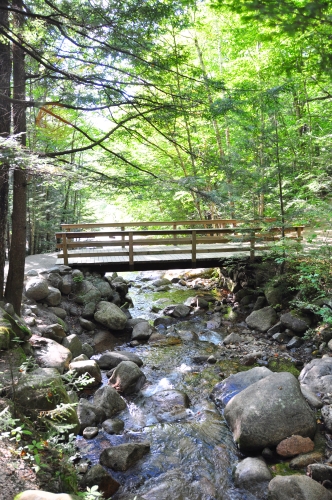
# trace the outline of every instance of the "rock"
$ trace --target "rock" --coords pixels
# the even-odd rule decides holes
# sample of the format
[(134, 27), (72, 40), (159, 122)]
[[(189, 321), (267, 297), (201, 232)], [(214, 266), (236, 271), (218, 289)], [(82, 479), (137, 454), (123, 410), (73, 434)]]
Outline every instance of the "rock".
[(331, 481), (332, 483), (332, 466), (327, 464), (316, 464), (314, 463), (307, 466), (307, 474), (314, 480), (320, 482), (327, 481)]
[(91, 346), (87, 343), (83, 343), (82, 346), (82, 354), (85, 354), (89, 359), (93, 356), (94, 352), (94, 350), (92, 346)]
[(158, 288), (162, 286), (169, 285), (171, 285), (171, 281), (165, 278), (162, 278), (155, 280), (151, 283), (154, 287)]
[(60, 324), (56, 323), (55, 324), (47, 325), (43, 325), (37, 328), (39, 329), (43, 337), (52, 339), (59, 343), (63, 343), (62, 342), (66, 336), (66, 334), (63, 328)]
[(151, 409), (150, 413), (154, 414), (156, 419), (160, 422), (167, 422), (178, 421), (188, 416), (186, 409), (189, 408), (190, 402), (187, 394), (181, 391), (170, 389), (171, 390), (160, 391), (154, 394), (147, 400), (147, 404), (151, 403)]
[(84, 354), (82, 354), (78, 356), (74, 358), (73, 358), (72, 362), (80, 361), (84, 361), (90, 359)]
[(251, 385), (264, 378), (272, 375), (272, 371), (265, 367), (256, 367), (250, 370), (233, 374), (228, 377), (214, 387), (211, 394), (211, 397), (215, 402), (218, 406), (224, 407), (231, 399), (233, 397)]
[(122, 420), (118, 419), (107, 419), (102, 423), (102, 427), (104, 431), (111, 435), (116, 434), (121, 434), (124, 428), (124, 423)]
[(139, 391), (144, 384), (146, 380), (145, 375), (135, 363), (131, 361), (122, 361), (115, 369), (108, 383), (116, 389), (116, 390), (125, 394), (130, 394)]
[(245, 341), (246, 339), (238, 334), (236, 333), (232, 333), (225, 337), (222, 344), (226, 345), (240, 343)]
[(73, 277), (74, 282), (72, 286), (72, 292), (74, 295), (74, 299), (77, 304), (82, 304), (84, 305), (90, 302), (92, 302), (96, 304), (100, 301), (101, 297), (101, 293), (90, 281), (84, 280), (81, 282), (75, 282), (75, 278)]
[(97, 390), (93, 397), (93, 401), (94, 405), (102, 410), (107, 418), (111, 417), (115, 414), (126, 408), (126, 402), (118, 393), (113, 387), (108, 386), (104, 386)]
[(296, 435), (290, 436), (292, 437), (287, 438), (279, 443), (276, 449), (278, 455), (285, 457), (292, 457), (301, 453), (306, 453), (310, 452), (314, 450), (314, 442), (310, 438), (306, 438)]
[(286, 344), (287, 349), (292, 349), (301, 347), (301, 346), (303, 342), (301, 338), (297, 336), (295, 336)]
[(69, 365), (72, 358), (72, 354), (70, 350), (53, 340), (48, 338), (40, 337), (33, 335), (30, 340), (33, 355), (40, 366), (46, 368), (56, 368), (59, 372), (61, 374), (70, 367)]
[(267, 489), (268, 483), (272, 479), (272, 475), (264, 460), (261, 458), (254, 458), (248, 457), (237, 464), (234, 475), (234, 480), (235, 486), (249, 491), (260, 498), (261, 498), (261, 492)]
[(150, 324), (146, 321), (142, 321), (135, 325), (133, 329), (132, 334), (131, 340), (148, 340), (152, 333), (153, 333), (153, 329)]
[(325, 453), (326, 442), (325, 441), (325, 437), (320, 431), (318, 427), (314, 439), (314, 451), (307, 453), (300, 454), (291, 460), (289, 463), (290, 468), (300, 470), (309, 465), (313, 463), (320, 462), (324, 459)]
[(82, 317), (79, 317), (79, 322), (81, 326), (84, 330), (91, 331), (93, 331), (96, 327), (96, 325), (91, 321)]
[(252, 312), (245, 320), (247, 324), (250, 328), (258, 330), (261, 332), (265, 332), (269, 330), (277, 320), (277, 315), (275, 310), (270, 305), (261, 309)]
[(279, 343), (288, 343), (291, 339), (289, 335), (284, 331), (282, 332), (278, 332), (272, 335), (272, 339), (278, 342)]
[(312, 407), (317, 409), (322, 408), (323, 404), (323, 403), (307, 386), (303, 385), (301, 385), (301, 391), (303, 395), (310, 405)]
[(46, 298), (49, 293), (48, 283), (45, 279), (41, 278), (32, 278), (27, 281), (25, 288), (25, 295), (30, 299), (38, 300), (42, 300)]
[(82, 433), (86, 427), (95, 427), (102, 422), (105, 418), (105, 413), (102, 408), (99, 407), (83, 398), (81, 398), (77, 407), (77, 414), (80, 425), (80, 433)]
[(50, 310), (58, 317), (63, 320), (65, 320), (66, 316), (67, 316), (67, 312), (63, 308), (59, 307), (49, 307)]
[(268, 500), (331, 500), (332, 496), (330, 492), (317, 482), (307, 476), (301, 475), (294, 475), (290, 476), (277, 476), (273, 478), (269, 484), (268, 491)]
[[(255, 302), (253, 310), (255, 311), (264, 308), (266, 305), (267, 301), (265, 297), (266, 296), (259, 296), (258, 298), (257, 296), (256, 302)], [(269, 305), (271, 305), (270, 303)]]
[(174, 318), (180, 318), (185, 317), (189, 315), (191, 311), (191, 308), (183, 304), (179, 304), (175, 306), (171, 314)]
[(299, 334), (303, 334), (309, 328), (311, 323), (307, 316), (299, 315), (299, 314), (293, 311), (290, 312), (282, 315), (281, 314), (280, 321), (286, 328), (288, 328), (294, 332)]
[(26, 273), (27, 278), (28, 277), (34, 277), (38, 276), (38, 272), (36, 270), (32, 269), (30, 270)]
[(54, 306), (52, 307), (58, 306), (61, 302), (61, 298), (62, 298), (60, 290), (54, 287), (49, 286), (48, 289), (48, 294), (44, 300), (49, 306)]
[(305, 437), (313, 437), (316, 427), (316, 420), (314, 414), (303, 397), (298, 382), (292, 374), (285, 372), (280, 373), (274, 373), (251, 385), (232, 398), (225, 407), (224, 416), (233, 433), (234, 439), (242, 451), (253, 451), (276, 445), (285, 438), (294, 434), (298, 434)]
[(93, 439), (94, 437), (98, 435), (99, 429), (98, 431), (98, 427), (86, 427), (83, 431), (83, 437), (86, 439)]
[(135, 363), (139, 367), (143, 365), (143, 361), (136, 354), (129, 352), (107, 351), (102, 354), (100, 358), (96, 360), (101, 369), (109, 370), (115, 367), (123, 361), (131, 361)]
[(159, 317), (154, 320), (154, 326), (157, 327), (163, 325), (165, 328), (175, 323), (176, 323), (176, 319), (174, 318), (162, 316), (163, 317)]
[(146, 454), (150, 451), (150, 443), (146, 442), (140, 443), (127, 443), (116, 446), (103, 450), (100, 456), (100, 463), (105, 466), (119, 471), (126, 471)]
[(96, 308), (96, 303), (94, 302), (89, 302), (85, 304), (82, 313), (82, 317), (85, 318), (93, 318)]
[(114, 304), (102, 301), (97, 304), (97, 310), (94, 315), (95, 320), (102, 324), (102, 325), (106, 326), (112, 330), (123, 330), (125, 326), (127, 321), (127, 317), (119, 307)]
[(101, 465), (97, 464), (92, 467), (85, 475), (82, 479), (80, 484), (85, 490), (88, 486), (90, 488), (95, 485), (99, 486), (99, 491), (103, 493), (103, 498), (109, 498), (119, 489), (120, 485)]
[(272, 337), (275, 334), (279, 332), (283, 332), (285, 330), (285, 326), (280, 323), (282, 322), (279, 322), (274, 325), (266, 332), (268, 337)]
[(86, 372), (91, 378), (95, 379), (89, 385), (89, 387), (93, 387), (97, 386), (101, 383), (102, 379), (100, 368), (95, 360), (90, 360), (86, 361), (78, 361), (70, 363), (69, 368), (74, 371), (79, 375), (84, 375)]
[(76, 495), (72, 495), (64, 493), (54, 494), (56, 493), (51, 493), (46, 491), (38, 490), (27, 490), (15, 496), (14, 500), (75, 500), (78, 498)]
[(306, 365), (301, 372), (299, 378), (301, 385), (306, 387), (310, 389), (313, 393), (317, 394), (323, 394), (331, 392), (332, 380), (332, 357), (327, 357), (329, 358), (314, 359)]
[(96, 288), (100, 291), (101, 295), (101, 298), (104, 299), (108, 300), (112, 295), (113, 293), (112, 289), (110, 285), (107, 281), (100, 281), (96, 283), (95, 284)]
[(64, 295), (68, 295), (71, 293), (73, 284), (72, 277), (72, 276), (68, 274), (63, 276), (62, 282), (60, 290)]
[(328, 432), (331, 433), (332, 431), (332, 405), (325, 405), (327, 406), (323, 406), (321, 410), (321, 415), (324, 421), (325, 426)]
[(68, 336), (63, 339), (62, 345), (71, 351), (73, 358), (74, 358), (82, 354), (82, 344), (78, 336), (74, 334)]
[(55, 409), (58, 404), (63, 403), (69, 403), (69, 397), (65, 388), (59, 372), (54, 368), (38, 368), (36, 370), (22, 374), (15, 388), (14, 398), (17, 404), (27, 415), (35, 417), (41, 411), (47, 411)]
[(278, 306), (287, 307), (289, 301), (293, 298), (294, 294), (290, 289), (289, 284), (284, 281), (279, 281), (281, 282), (276, 282), (268, 284), (265, 287), (264, 293), (266, 298), (269, 305), (274, 306)]

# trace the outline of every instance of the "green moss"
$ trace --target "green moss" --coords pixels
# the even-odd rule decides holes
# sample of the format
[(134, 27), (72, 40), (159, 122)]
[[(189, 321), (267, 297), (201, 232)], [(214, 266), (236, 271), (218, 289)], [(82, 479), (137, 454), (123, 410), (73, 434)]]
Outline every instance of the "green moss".
[(300, 473), (305, 474), (304, 471), (302, 472), (299, 470), (290, 469), (289, 462), (280, 462), (270, 467), (271, 472), (273, 476), (279, 475), (284, 476), (295, 475)]
[(10, 341), (12, 336), (11, 330), (9, 327), (5, 326), (0, 326), (0, 350), (8, 350), (10, 345)]
[(289, 360), (282, 358), (275, 358), (269, 360), (268, 367), (271, 371), (276, 372), (288, 372), (293, 374), (296, 378), (299, 376), (300, 372), (294, 365), (294, 363)]

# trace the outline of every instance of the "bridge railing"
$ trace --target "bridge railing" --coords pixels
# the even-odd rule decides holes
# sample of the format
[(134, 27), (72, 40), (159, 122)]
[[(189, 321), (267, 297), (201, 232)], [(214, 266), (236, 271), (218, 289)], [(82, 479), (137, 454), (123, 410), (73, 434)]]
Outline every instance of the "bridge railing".
[[(128, 256), (130, 268), (134, 266), (135, 256), (157, 254), (181, 254), (190, 253), (192, 264), (196, 264), (197, 254), (204, 252), (227, 252), (248, 251), (252, 260), (256, 251), (268, 249), (265, 242), (279, 240), (283, 234), (287, 237), (298, 240), (302, 238), (303, 226), (278, 227), (272, 227), (248, 225), (244, 227), (245, 222), (237, 219), (213, 219), (215, 220), (160, 222), (143, 222), (87, 224), (63, 224), (64, 231), (55, 235), (58, 241), (57, 247), (60, 251), (58, 257), (63, 257), (65, 265), (69, 263), (70, 258), (122, 256)], [(172, 229), (143, 229), (139, 230), (131, 229), (125, 227), (151, 227), (162, 226), (172, 225)], [(108, 228), (119, 228), (121, 230), (95, 231), (91, 229)], [(178, 229), (179, 226), (189, 226), (196, 226), (195, 229)], [(274, 221), (270, 219), (263, 221), (269, 223)], [(80, 231), (71, 231), (78, 228), (84, 229)]]

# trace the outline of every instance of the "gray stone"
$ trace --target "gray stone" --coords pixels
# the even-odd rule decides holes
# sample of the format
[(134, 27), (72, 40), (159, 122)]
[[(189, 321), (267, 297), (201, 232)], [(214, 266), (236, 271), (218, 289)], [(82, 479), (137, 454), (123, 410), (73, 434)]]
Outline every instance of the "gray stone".
[(94, 350), (92, 346), (91, 346), (87, 343), (83, 343), (82, 346), (82, 354), (85, 354), (89, 359), (93, 356), (94, 352)]
[(127, 321), (127, 317), (119, 307), (109, 302), (102, 301), (97, 304), (97, 310), (94, 315), (95, 320), (105, 326), (106, 326), (112, 330), (123, 330), (125, 326)]
[(101, 297), (100, 291), (90, 282), (86, 280), (81, 281), (83, 282), (76, 283), (74, 282), (72, 286), (72, 292), (74, 295), (74, 299), (77, 304), (82, 304), (84, 305), (90, 302), (94, 302), (96, 305), (100, 301)]
[(291, 339), (289, 335), (284, 331), (283, 332), (279, 332), (272, 335), (272, 339), (278, 342), (279, 343), (288, 343)]
[(89, 359), (85, 354), (81, 354), (79, 355), (74, 358), (73, 358), (72, 362), (81, 361), (87, 360)]
[(146, 380), (145, 375), (135, 363), (131, 361), (122, 361), (114, 370), (113, 374), (110, 378), (108, 383), (112, 386), (118, 391), (127, 394), (138, 392), (144, 384)]
[(305, 333), (305, 332), (310, 326), (310, 321), (306, 316), (298, 314), (297, 312), (292, 311), (281, 315), (280, 320), (283, 325), (291, 330), (296, 333), (301, 334)]
[(234, 483), (238, 488), (242, 488), (261, 498), (260, 494), (266, 491), (269, 482), (272, 478), (272, 475), (264, 460), (265, 459), (248, 457), (237, 464), (234, 475)]
[(32, 278), (27, 281), (25, 289), (25, 294), (28, 298), (36, 300), (42, 300), (46, 298), (49, 292), (48, 284), (47, 280), (46, 280), (42, 278)]
[(33, 355), (36, 359), (39, 365), (44, 368), (56, 368), (61, 374), (70, 367), (69, 365), (72, 358), (72, 354), (70, 350), (53, 340), (48, 338), (40, 337), (33, 335), (30, 340)]
[(183, 304), (179, 304), (175, 306), (173, 311), (171, 315), (176, 318), (180, 318), (185, 317), (189, 315), (191, 311), (191, 308)]
[(258, 298), (257, 296), (256, 302), (255, 302), (253, 310), (255, 311), (261, 309), (266, 306), (266, 304), (267, 302), (265, 297), (263, 296), (259, 296)]
[(126, 404), (125, 400), (121, 397), (113, 387), (108, 386), (104, 386), (97, 390), (93, 397), (93, 401), (94, 405), (102, 409), (106, 417), (109, 418), (126, 408)]
[(91, 488), (95, 485), (99, 486), (99, 491), (103, 493), (103, 497), (108, 499), (119, 489), (120, 485), (100, 464), (95, 465), (86, 473), (81, 482), (81, 486), (85, 489), (88, 487)]
[(266, 332), (268, 337), (272, 337), (275, 334), (279, 332), (283, 332), (285, 330), (285, 326), (280, 323), (282, 322), (279, 322), (274, 325)]
[(36, 277), (38, 276), (38, 272), (36, 270), (32, 269), (30, 270), (26, 273), (27, 278), (28, 277)]
[(300, 373), (299, 380), (302, 385), (310, 389), (313, 393), (318, 394), (325, 394), (331, 392), (332, 382), (332, 357), (327, 357), (329, 358), (314, 359), (305, 366)]
[(272, 375), (272, 371), (265, 367), (255, 367), (250, 370), (233, 374), (228, 377), (221, 382), (216, 385), (212, 391), (211, 397), (216, 403), (218, 405), (223, 407), (236, 395), (251, 385), (264, 378)]
[(325, 405), (327, 406), (323, 406), (321, 410), (321, 415), (324, 421), (325, 426), (328, 432), (331, 433), (332, 431), (332, 405)]
[(38, 328), (40, 331), (43, 337), (52, 339), (61, 344), (66, 336), (66, 334), (63, 328), (60, 324), (56, 323), (54, 324), (48, 325), (44, 325)]
[(322, 408), (323, 404), (323, 403), (320, 398), (319, 398), (306, 386), (301, 384), (300, 388), (303, 395), (308, 402), (311, 407), (318, 409)]
[(58, 306), (61, 302), (61, 292), (57, 288), (51, 287), (49, 285), (48, 290), (49, 292), (47, 296), (44, 300), (49, 306)]
[(258, 330), (261, 332), (265, 332), (269, 330), (277, 320), (277, 315), (275, 310), (271, 306), (267, 306), (259, 310), (252, 312), (245, 320), (247, 324), (250, 328)]
[(102, 299), (108, 299), (112, 296), (113, 292), (110, 285), (107, 281), (100, 281), (96, 283), (95, 284), (96, 288), (100, 291)]
[(93, 387), (98, 386), (101, 382), (102, 378), (100, 369), (98, 365), (95, 360), (86, 360), (84, 361), (79, 361), (70, 363), (69, 368), (74, 371), (79, 375), (84, 375), (86, 372), (91, 378), (95, 379), (89, 384), (89, 387)]
[(225, 337), (222, 344), (226, 345), (240, 343), (245, 341), (246, 339), (238, 334), (236, 333), (232, 333)]
[(132, 332), (131, 340), (148, 340), (152, 333), (153, 333), (153, 329), (151, 325), (150, 325), (148, 321), (142, 321), (135, 325)]
[(116, 434), (121, 434), (124, 428), (124, 423), (122, 420), (118, 419), (107, 419), (102, 423), (102, 427), (104, 431), (111, 435)]
[(73, 358), (75, 358), (80, 355), (82, 354), (82, 344), (78, 336), (74, 334), (68, 336), (63, 339), (62, 345), (66, 347), (71, 351)]
[(146, 454), (150, 451), (150, 443), (146, 442), (140, 443), (127, 443), (116, 446), (103, 450), (100, 456), (100, 463), (105, 466), (115, 470), (122, 471), (126, 471), (138, 461)]
[(155, 280), (151, 283), (154, 287), (158, 288), (165, 285), (171, 285), (171, 281), (165, 278), (161, 278), (156, 280)]
[(81, 398), (77, 407), (77, 414), (80, 425), (80, 433), (83, 433), (83, 430), (87, 427), (94, 427), (101, 423), (105, 418), (105, 413), (102, 408), (99, 407), (85, 399)]
[(50, 310), (58, 317), (63, 320), (65, 320), (67, 313), (63, 308), (59, 307), (49, 307)]
[(72, 289), (72, 283), (73, 285), (72, 276), (69, 274), (67, 274), (63, 276), (63, 278), (62, 283), (60, 291), (65, 295), (69, 295), (71, 293)]
[(96, 327), (95, 323), (94, 323), (91, 321), (82, 317), (80, 317), (79, 320), (79, 322), (82, 328), (87, 331), (93, 331)]
[(63, 279), (60, 275), (60, 274), (55, 272), (53, 273), (49, 273), (47, 279), (48, 282), (50, 287), (53, 287), (58, 289), (61, 290), (63, 281)]
[(110, 369), (114, 368), (123, 361), (131, 361), (135, 363), (139, 367), (143, 365), (143, 361), (136, 354), (129, 352), (107, 351), (102, 354), (100, 358), (96, 360), (101, 369), (111, 370)]
[(276, 446), (281, 441), (287, 437), (296, 434), (306, 437), (314, 437), (316, 426), (315, 415), (302, 395), (299, 384), (292, 374), (284, 372), (273, 374), (251, 385), (232, 398), (225, 407), (224, 416), (233, 433), (234, 439), (241, 450), (246, 451), (261, 450), (266, 447)]
[(293, 475), (291, 476), (277, 476), (273, 478), (269, 484), (268, 491), (268, 500), (332, 500), (332, 494), (320, 484), (307, 476), (303, 475)]
[(332, 466), (329, 464), (311, 464), (307, 466), (307, 474), (314, 480), (320, 482), (327, 481), (331, 481), (332, 483)]
[[(92, 439), (96, 436), (97, 436), (99, 431), (98, 428), (99, 427), (86, 427), (83, 431), (83, 437), (86, 439)], [(96, 484), (95, 482), (94, 484)]]
[(301, 347), (303, 342), (301, 338), (297, 336), (295, 336), (286, 344), (287, 349), (292, 349)]
[(92, 318), (93, 318), (96, 308), (96, 303), (94, 302), (89, 302), (85, 304), (82, 313), (82, 317), (87, 319)]

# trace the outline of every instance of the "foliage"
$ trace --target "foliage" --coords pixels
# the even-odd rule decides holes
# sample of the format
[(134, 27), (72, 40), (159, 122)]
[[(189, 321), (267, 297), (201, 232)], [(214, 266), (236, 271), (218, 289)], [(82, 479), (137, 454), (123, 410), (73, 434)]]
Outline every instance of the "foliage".
[(75, 370), (69, 370), (61, 376), (67, 390), (73, 390), (78, 392), (81, 391), (92, 382), (95, 380), (93, 376), (92, 378), (87, 372), (83, 374), (79, 375)]

